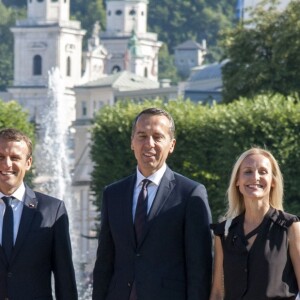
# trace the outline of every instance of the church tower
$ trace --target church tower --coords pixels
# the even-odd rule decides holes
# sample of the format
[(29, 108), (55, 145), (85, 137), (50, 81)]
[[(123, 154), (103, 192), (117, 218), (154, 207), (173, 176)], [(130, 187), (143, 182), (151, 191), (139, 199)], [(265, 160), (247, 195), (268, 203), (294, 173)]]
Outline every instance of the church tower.
[(107, 0), (107, 32), (120, 32), (127, 33), (129, 36), (134, 29), (139, 33), (146, 33), (147, 29), (147, 10), (148, 0)]
[(37, 22), (45, 23), (46, 22), (69, 21), (69, 12), (70, 0), (28, 0), (28, 19)]
[[(148, 0), (107, 0), (106, 5), (107, 26), (106, 31), (101, 33), (101, 40), (105, 47), (112, 56), (107, 64), (107, 73), (110, 74), (121, 71), (126, 70), (136, 74), (150, 79), (156, 81), (158, 80), (158, 74), (157, 70), (158, 62), (158, 53), (162, 43), (157, 40), (157, 34), (153, 33), (147, 32), (147, 18)], [(132, 50), (136, 50), (138, 44), (138, 51), (139, 55), (130, 55), (132, 51), (129, 51), (132, 46), (133, 41), (135, 45)]]
[[(31, 119), (39, 123), (41, 109), (45, 106), (47, 98), (48, 72), (53, 68), (57, 67), (60, 71), (66, 90), (66, 101), (70, 101), (70, 108), (75, 106), (75, 96), (71, 89), (79, 82), (81, 77), (82, 43), (82, 39), (85, 33), (81, 28), (80, 22), (69, 20), (70, 0), (27, 0), (27, 19), (17, 21), (15, 26), (11, 30), (14, 35), (14, 84), (9, 90), (20, 104), (29, 110)], [(74, 107), (72, 112), (69, 113), (70, 119), (75, 118)]]

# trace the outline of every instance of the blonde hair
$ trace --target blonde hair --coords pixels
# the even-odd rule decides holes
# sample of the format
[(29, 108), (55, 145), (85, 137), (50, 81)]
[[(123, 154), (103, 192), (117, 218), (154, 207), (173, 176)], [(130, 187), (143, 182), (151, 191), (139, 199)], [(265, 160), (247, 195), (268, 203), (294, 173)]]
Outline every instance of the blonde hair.
[(237, 160), (233, 168), (229, 185), (227, 192), (228, 204), (228, 209), (226, 213), (226, 218), (233, 218), (245, 211), (245, 207), (243, 197), (239, 190), (238, 186), (236, 186), (237, 178), (239, 174), (240, 167), (245, 158), (251, 155), (258, 154), (262, 155), (269, 159), (272, 169), (272, 176), (274, 184), (271, 188), (269, 202), (272, 207), (283, 211), (283, 178), (278, 164), (276, 160), (272, 154), (268, 151), (257, 147), (254, 147), (244, 152), (243, 152)]

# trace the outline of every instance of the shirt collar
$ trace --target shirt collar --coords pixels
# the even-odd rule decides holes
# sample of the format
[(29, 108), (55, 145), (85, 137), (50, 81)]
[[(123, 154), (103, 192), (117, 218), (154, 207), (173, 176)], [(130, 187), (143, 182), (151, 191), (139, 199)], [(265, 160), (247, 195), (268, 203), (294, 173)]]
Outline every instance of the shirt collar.
[(151, 180), (152, 183), (158, 186), (160, 186), (159, 185), (164, 174), (166, 170), (166, 163), (164, 163), (162, 167), (159, 170), (152, 174), (148, 177), (143, 176), (139, 170), (137, 166), (137, 174), (136, 187), (138, 187), (141, 183), (142, 180), (146, 178), (150, 180)]
[(2, 198), (4, 196), (12, 196), (18, 200), (22, 202), (24, 201), (25, 191), (25, 186), (23, 182), (22, 183), (18, 189), (11, 195), (6, 195), (1, 192), (0, 193), (0, 198)]

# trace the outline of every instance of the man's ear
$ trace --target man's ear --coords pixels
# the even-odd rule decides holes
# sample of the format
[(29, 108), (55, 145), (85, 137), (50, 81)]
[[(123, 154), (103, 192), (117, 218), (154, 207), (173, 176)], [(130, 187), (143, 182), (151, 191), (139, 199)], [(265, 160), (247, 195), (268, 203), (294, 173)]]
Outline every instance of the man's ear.
[(173, 152), (175, 148), (176, 141), (177, 140), (173, 139), (169, 150), (169, 154), (173, 153)]
[(32, 163), (32, 156), (31, 156), (27, 159), (26, 164), (26, 171), (29, 171), (31, 167)]

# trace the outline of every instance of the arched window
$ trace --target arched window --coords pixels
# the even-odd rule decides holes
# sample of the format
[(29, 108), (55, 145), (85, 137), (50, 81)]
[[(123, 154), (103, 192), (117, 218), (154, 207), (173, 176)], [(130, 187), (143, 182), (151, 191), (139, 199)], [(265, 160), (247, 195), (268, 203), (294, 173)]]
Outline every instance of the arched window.
[(136, 15), (136, 11), (133, 9), (132, 8), (129, 12), (129, 15), (133, 16)]
[(66, 70), (66, 76), (70, 77), (71, 75), (71, 59), (68, 55), (67, 59)]
[(82, 111), (82, 116), (87, 116), (87, 102), (86, 101), (82, 101), (81, 105)]
[(33, 59), (33, 75), (42, 75), (42, 57), (39, 55), (35, 55)]
[(112, 73), (115, 74), (113, 73), (117, 73), (121, 71), (121, 68), (119, 66), (115, 65), (112, 69)]
[(144, 70), (144, 77), (147, 78), (148, 78), (148, 69), (146, 67)]

